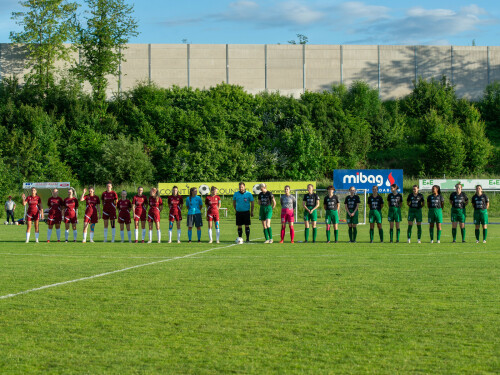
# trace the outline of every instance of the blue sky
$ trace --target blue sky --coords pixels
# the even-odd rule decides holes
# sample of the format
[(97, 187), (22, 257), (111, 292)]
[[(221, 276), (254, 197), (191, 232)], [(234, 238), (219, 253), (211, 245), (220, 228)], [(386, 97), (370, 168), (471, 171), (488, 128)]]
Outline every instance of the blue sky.
[[(480, 46), (500, 44), (500, 1), (496, 0), (470, 2), (459, 0), (425, 0), (417, 2), (388, 0), (384, 1), (292, 0), (183, 0), (143, 0), (129, 3), (134, 5), (135, 15), (139, 21), (140, 35), (131, 43), (181, 43), (186, 39), (189, 43), (242, 44), (285, 44), (299, 33), (307, 36), (310, 44), (408, 44), (471, 45), (473, 40)], [(18, 28), (10, 18), (12, 12), (21, 8), (16, 0), (0, 0), (0, 42), (9, 42), (9, 32)]]

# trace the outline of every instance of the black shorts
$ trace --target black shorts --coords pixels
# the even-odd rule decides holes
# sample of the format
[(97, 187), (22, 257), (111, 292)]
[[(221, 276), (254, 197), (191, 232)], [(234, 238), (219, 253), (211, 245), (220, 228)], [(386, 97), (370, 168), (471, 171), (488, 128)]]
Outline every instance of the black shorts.
[(196, 213), (198, 214), (188, 214), (187, 217), (187, 226), (190, 227), (202, 227), (203, 225), (201, 213)]
[(251, 225), (250, 212), (251, 211), (244, 211), (240, 212), (236, 212), (236, 225), (239, 226), (247, 225)]

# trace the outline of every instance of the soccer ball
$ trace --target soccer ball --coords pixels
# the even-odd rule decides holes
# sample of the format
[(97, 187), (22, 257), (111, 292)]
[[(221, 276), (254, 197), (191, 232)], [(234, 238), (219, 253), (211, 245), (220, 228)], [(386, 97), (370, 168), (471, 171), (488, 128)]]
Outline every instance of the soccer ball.
[(6, 221), (5, 220), (4, 225), (8, 225), (8, 221)]
[(260, 184), (255, 184), (252, 189), (254, 194), (257, 195), (261, 192)]
[(210, 194), (210, 189), (208, 185), (207, 185), (204, 184), (199, 187), (199, 193), (202, 195), (206, 195)]
[(15, 225), (19, 225), (19, 224), (16, 220)]
[(239, 244), (243, 244), (243, 242), (244, 242), (242, 237), (238, 237), (235, 242), (235, 243), (239, 245)]

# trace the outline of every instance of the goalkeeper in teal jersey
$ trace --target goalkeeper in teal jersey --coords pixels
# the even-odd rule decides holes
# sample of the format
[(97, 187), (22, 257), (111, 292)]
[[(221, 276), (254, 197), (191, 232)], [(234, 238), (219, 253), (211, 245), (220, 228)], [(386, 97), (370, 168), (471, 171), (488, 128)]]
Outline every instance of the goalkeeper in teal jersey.
[(465, 208), (468, 203), (468, 198), (466, 194), (462, 190), (462, 185), (459, 183), (455, 185), (456, 191), (450, 195), (451, 213), (452, 231), (453, 243), (456, 243), (457, 229), (458, 223), (460, 223), (461, 232), (462, 238), (462, 242), (465, 243), (465, 228), (466, 210)]

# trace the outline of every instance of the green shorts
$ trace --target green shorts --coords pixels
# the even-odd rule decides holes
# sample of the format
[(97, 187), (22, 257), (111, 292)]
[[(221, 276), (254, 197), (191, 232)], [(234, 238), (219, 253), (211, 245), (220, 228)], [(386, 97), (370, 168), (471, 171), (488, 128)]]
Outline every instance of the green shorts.
[(474, 211), (474, 224), (477, 225), (487, 225), (488, 223), (488, 213), (486, 209), (482, 210), (476, 209)]
[[(310, 213), (306, 210), (304, 210), (304, 221), (311, 221), (316, 222), (317, 220), (318, 212), (317, 214), (317, 209)], [(312, 210), (315, 207), (308, 207), (308, 209)]]
[(429, 208), (428, 217), (428, 222), (431, 223), (442, 223), (443, 221), (442, 209), (440, 208)]
[(325, 223), (328, 225), (333, 224), (337, 224), (339, 223), (339, 219), (338, 210), (326, 210), (325, 219)]
[(356, 211), (354, 215), (352, 217), (348, 214), (350, 213), (346, 213), (346, 220), (347, 224), (358, 224), (359, 222), (358, 216), (359, 212), (360, 211)]
[(408, 217), (408, 221), (412, 223), (415, 221), (418, 222), (422, 222), (423, 217), (422, 213), (422, 209), (416, 208), (409, 208)]
[(401, 208), (399, 207), (389, 207), (388, 212), (388, 221), (391, 222), (401, 222), (402, 220)]
[(372, 223), (382, 223), (382, 216), (381, 211), (377, 210), (370, 210), (369, 215), (369, 222)]
[(452, 206), (451, 211), (451, 222), (456, 222), (465, 223), (466, 215), (465, 209), (457, 208), (453, 208)]
[(273, 214), (272, 206), (270, 205), (266, 206), (260, 206), (259, 216), (259, 220), (262, 221), (273, 218), (272, 217), (272, 212)]

